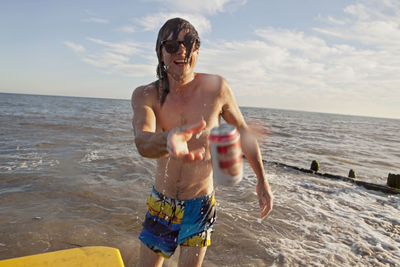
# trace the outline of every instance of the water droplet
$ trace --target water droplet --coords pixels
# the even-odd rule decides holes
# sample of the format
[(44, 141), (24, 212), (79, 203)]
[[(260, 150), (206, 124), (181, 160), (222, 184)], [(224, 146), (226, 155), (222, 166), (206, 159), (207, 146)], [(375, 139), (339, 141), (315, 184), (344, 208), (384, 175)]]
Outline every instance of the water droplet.
[(168, 176), (168, 168), (170, 160), (170, 157), (168, 157), (165, 167), (164, 178), (164, 183), (166, 183), (166, 179)]

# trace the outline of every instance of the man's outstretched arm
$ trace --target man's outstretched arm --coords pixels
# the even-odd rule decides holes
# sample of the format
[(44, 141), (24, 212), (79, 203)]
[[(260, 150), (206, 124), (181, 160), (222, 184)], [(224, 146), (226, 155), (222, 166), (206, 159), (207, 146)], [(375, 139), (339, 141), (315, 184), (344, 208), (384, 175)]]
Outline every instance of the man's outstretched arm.
[(168, 132), (164, 132), (156, 133), (156, 117), (153, 108), (153, 98), (155, 97), (155, 93), (150, 86), (137, 87), (132, 95), (131, 102), (133, 113), (133, 118), (132, 123), (135, 139), (135, 143), (138, 151), (143, 157), (156, 158), (162, 157), (168, 155), (167, 146), (167, 140)]
[(261, 211), (261, 218), (265, 218), (271, 211), (273, 207), (273, 197), (264, 169), (260, 150), (257, 141), (245, 121), (236, 102), (235, 98), (227, 82), (224, 80), (222, 83), (222, 88), (224, 99), (224, 103), (222, 112), (222, 116), (226, 122), (237, 127), (241, 136), (241, 140), (242, 150), (258, 179), (256, 190)]

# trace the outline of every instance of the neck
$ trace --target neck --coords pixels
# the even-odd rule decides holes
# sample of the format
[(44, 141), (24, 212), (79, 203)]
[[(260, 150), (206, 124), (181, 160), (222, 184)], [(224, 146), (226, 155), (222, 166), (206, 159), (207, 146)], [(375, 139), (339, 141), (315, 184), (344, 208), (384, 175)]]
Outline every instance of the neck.
[(186, 75), (183, 77), (173, 77), (173, 75), (169, 74), (168, 75), (169, 84), (170, 88), (171, 91), (175, 91), (177, 93), (184, 91), (190, 84), (194, 79), (195, 77), (195, 73), (190, 73), (192, 74)]

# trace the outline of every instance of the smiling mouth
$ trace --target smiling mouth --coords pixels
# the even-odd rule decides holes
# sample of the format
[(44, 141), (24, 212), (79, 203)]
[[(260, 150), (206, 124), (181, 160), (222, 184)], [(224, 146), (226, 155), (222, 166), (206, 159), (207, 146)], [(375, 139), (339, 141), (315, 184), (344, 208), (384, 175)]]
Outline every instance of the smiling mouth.
[(182, 59), (180, 60), (176, 60), (173, 62), (177, 65), (183, 66), (184, 65), (189, 62), (187, 61), (189, 60)]

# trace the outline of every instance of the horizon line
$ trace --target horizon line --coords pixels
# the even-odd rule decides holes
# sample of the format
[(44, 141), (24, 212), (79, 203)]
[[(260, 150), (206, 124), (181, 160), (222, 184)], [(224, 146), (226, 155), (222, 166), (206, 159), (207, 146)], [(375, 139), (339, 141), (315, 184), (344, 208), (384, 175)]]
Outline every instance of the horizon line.
[[(241, 108), (255, 108), (264, 109), (275, 110), (293, 112), (301, 112), (322, 114), (329, 115), (337, 115), (344, 116), (361, 117), (370, 118), (383, 119), (400, 120), (400, 118), (390, 117), (386, 117), (367, 115), (353, 114), (337, 113), (318, 111), (289, 109), (272, 107), (250, 106), (238, 106)], [(80, 98), (99, 99), (122, 100), (130, 101), (130, 99), (128, 98), (124, 98), (102, 97), (85, 96), (63, 95), (52, 95), (48, 94), (28, 93), (19, 93), (1, 92), (0, 90), (0, 94), (28, 95), (33, 96), (63, 97)]]

